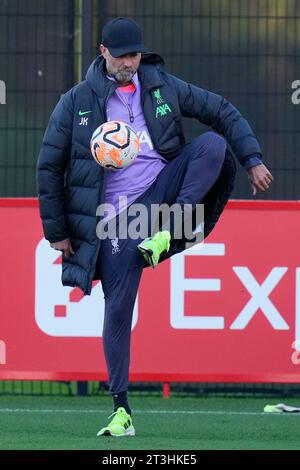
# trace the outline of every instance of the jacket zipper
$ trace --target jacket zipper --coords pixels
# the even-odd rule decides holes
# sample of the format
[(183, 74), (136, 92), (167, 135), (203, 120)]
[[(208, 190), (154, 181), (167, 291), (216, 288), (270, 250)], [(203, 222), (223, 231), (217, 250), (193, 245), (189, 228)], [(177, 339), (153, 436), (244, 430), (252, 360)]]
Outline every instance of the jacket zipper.
[[(86, 293), (88, 290), (88, 288), (91, 289), (91, 286), (96, 267), (97, 257), (98, 259), (101, 244), (101, 240), (99, 239), (98, 239), (96, 255), (94, 258), (92, 266), (90, 270), (90, 274), (93, 273), (92, 277), (91, 275), (90, 275), (87, 281), (86, 288)], [(101, 179), (102, 179), (100, 186), (100, 190), (98, 193), (98, 200), (99, 204), (98, 205), (103, 203), (103, 196), (105, 195), (106, 183), (106, 176), (105, 171), (106, 170), (102, 169), (102, 175)], [(106, 113), (107, 105), (108, 101), (110, 97), (114, 92), (113, 86), (112, 88), (107, 95), (105, 99), (104, 106), (104, 122), (108, 121), (107, 120), (107, 111)], [(101, 110), (97, 96), (96, 98), (100, 111), (100, 116), (101, 114)]]
[(127, 106), (129, 114), (130, 123), (133, 123), (134, 122), (134, 118), (131, 106), (128, 104)]
[(132, 110), (132, 106), (121, 96), (123, 95), (118, 94), (118, 96), (120, 100), (126, 107), (129, 115), (129, 119), (130, 123), (133, 123), (134, 121), (134, 116)]

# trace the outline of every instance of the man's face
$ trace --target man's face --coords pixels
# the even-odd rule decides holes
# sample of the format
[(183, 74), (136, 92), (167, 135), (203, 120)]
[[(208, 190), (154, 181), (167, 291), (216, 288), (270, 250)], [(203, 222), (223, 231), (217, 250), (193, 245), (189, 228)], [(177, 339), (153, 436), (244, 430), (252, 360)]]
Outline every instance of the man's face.
[(106, 67), (108, 74), (116, 79), (119, 83), (124, 84), (130, 82), (133, 76), (136, 72), (139, 66), (141, 58), (141, 53), (132, 53), (116, 58), (112, 56), (107, 48), (102, 45), (100, 47), (100, 51), (106, 61)]

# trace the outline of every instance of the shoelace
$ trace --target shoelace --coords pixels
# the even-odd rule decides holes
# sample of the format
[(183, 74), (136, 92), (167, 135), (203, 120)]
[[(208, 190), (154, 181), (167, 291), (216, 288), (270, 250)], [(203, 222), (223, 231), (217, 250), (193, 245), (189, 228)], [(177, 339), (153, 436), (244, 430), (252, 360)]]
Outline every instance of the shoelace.
[(113, 423), (121, 424), (123, 426), (125, 424), (126, 420), (125, 415), (124, 417), (123, 413), (119, 413), (116, 411), (112, 413), (108, 418), (109, 419), (113, 417), (111, 425)]

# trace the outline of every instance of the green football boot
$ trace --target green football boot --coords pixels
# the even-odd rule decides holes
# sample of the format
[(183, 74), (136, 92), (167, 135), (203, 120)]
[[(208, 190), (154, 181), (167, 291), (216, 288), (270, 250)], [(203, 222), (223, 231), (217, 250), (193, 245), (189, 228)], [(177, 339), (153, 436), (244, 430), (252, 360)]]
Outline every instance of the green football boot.
[(109, 418), (113, 417), (110, 423), (105, 427), (101, 429), (97, 434), (97, 436), (111, 436), (116, 437), (131, 436), (135, 436), (135, 430), (132, 423), (132, 419), (130, 415), (126, 411), (124, 407), (119, 407), (116, 412), (112, 413)]
[(160, 257), (164, 252), (168, 252), (170, 248), (170, 244), (171, 236), (169, 231), (161, 231), (156, 233), (153, 237), (149, 237), (139, 244), (137, 247), (142, 254), (145, 259), (148, 263), (153, 268), (158, 264)]

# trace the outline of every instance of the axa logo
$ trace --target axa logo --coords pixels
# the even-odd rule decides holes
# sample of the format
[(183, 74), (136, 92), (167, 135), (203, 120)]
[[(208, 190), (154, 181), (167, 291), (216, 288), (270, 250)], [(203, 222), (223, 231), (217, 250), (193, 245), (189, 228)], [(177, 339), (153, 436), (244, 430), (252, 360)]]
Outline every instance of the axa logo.
[(166, 100), (162, 97), (161, 92), (159, 88), (158, 88), (154, 90), (153, 94), (156, 100), (157, 107), (156, 108), (156, 118), (163, 116), (164, 116), (169, 113), (173, 111), (172, 110), (169, 104), (164, 101)]
[(156, 118), (160, 117), (172, 112), (171, 108), (170, 107), (166, 102), (165, 104), (161, 105), (156, 108)]
[(2, 80), (0, 80), (0, 104), (6, 104), (6, 85), (4, 81)]

